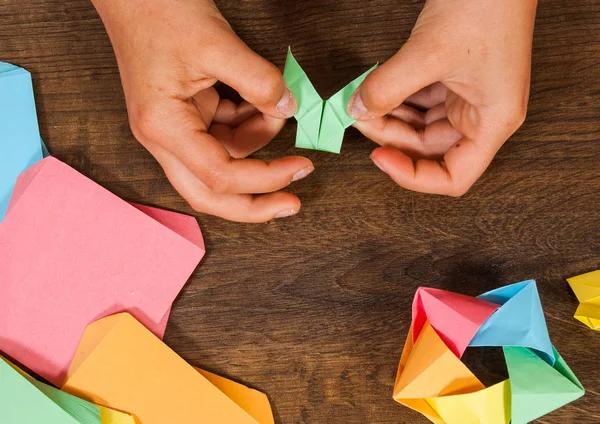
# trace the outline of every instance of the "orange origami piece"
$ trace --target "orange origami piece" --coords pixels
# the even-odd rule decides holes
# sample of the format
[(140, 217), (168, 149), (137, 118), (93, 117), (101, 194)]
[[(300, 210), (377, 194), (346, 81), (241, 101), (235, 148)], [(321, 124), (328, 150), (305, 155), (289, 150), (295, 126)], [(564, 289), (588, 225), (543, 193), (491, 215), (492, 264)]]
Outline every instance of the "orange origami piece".
[(412, 341), (412, 326), (405, 344), (395, 383), (393, 396), (396, 401), (424, 415), (436, 424), (445, 423), (432, 406), (427, 402), (427, 398), (433, 398), (441, 396), (463, 394), (486, 388), (477, 378), (445, 344), (430, 324), (426, 321), (414, 345)]
[(273, 424), (274, 420), (268, 398), (262, 393), (205, 371), (196, 369), (187, 363), (128, 313), (122, 313), (104, 318), (89, 325), (84, 334), (67, 375), (63, 390), (95, 403), (130, 413), (137, 419), (139, 424)]

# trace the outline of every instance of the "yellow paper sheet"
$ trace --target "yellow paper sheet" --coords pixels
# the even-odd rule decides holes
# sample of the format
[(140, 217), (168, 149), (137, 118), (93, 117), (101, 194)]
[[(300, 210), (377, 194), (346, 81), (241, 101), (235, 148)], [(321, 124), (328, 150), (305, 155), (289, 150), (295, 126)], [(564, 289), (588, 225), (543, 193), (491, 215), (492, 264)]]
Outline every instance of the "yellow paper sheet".
[(509, 379), (485, 389), (473, 393), (427, 399), (427, 401), (436, 411), (446, 424), (509, 424), (511, 420), (511, 396)]
[(199, 371), (188, 364), (129, 314), (123, 313), (105, 318), (89, 325), (83, 336), (67, 375), (64, 390), (96, 403), (133, 414), (140, 424), (198, 424), (273, 424), (273, 419), (270, 405), (266, 396), (258, 392), (204, 371)]
[(574, 317), (592, 329), (600, 331), (600, 270), (591, 272), (567, 279), (568, 282), (580, 303)]
[(99, 406), (101, 420), (102, 424), (135, 424), (134, 419), (129, 415), (101, 406)]

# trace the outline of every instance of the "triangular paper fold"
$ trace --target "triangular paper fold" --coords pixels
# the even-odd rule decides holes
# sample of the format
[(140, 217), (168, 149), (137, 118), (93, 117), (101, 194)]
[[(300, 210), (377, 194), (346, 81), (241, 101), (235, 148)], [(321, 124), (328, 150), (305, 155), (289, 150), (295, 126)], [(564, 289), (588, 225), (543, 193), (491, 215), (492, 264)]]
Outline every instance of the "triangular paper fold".
[(14, 365), (0, 357), (0, 415), (2, 423), (13, 424), (135, 424), (134, 419), (130, 416), (124, 413), (95, 405), (36, 380)]
[(129, 314), (123, 313), (104, 318), (88, 326), (83, 336), (67, 376), (63, 389), (85, 399), (117, 409), (131, 412), (141, 424), (162, 424), (167, 423), (190, 424), (273, 424), (273, 418), (268, 399), (261, 393), (209, 373), (197, 370), (188, 364)]
[(4, 62), (0, 62), (0, 224), (3, 220), (8, 207), (13, 187), (19, 175), (31, 165), (42, 159), (42, 148), (37, 119), (31, 76), (26, 70)]
[(56, 385), (61, 384), (79, 340), (87, 324), (101, 317), (123, 311), (130, 311), (158, 336), (163, 335), (172, 303), (204, 254), (201, 232), (194, 218), (176, 213), (127, 203), (60, 161), (49, 156), (35, 164), (18, 178), (6, 218), (0, 227), (0, 293), (0, 350)]
[(571, 287), (580, 303), (593, 302), (597, 302), (596, 304), (600, 305), (600, 269), (595, 271), (591, 272), (574, 277), (568, 278), (567, 281)]
[(566, 279), (580, 303), (575, 313), (574, 317), (589, 327), (594, 330), (600, 330), (600, 270), (599, 270)]
[(298, 111), (295, 116), (298, 123), (296, 142), (296, 147), (338, 153), (341, 149), (345, 130), (355, 122), (346, 112), (346, 106), (352, 95), (368, 75), (378, 66), (376, 65), (350, 83), (326, 101), (321, 98), (308, 77), (294, 57), (289, 48), (284, 71), (283, 78), (298, 102)]
[(553, 366), (549, 365), (530, 349), (522, 347), (503, 347), (511, 384), (512, 400), (512, 423), (518, 424), (530, 422), (583, 396), (584, 388), (555, 349), (552, 355), (557, 359)]
[(530, 280), (510, 285), (482, 294), (477, 298), (502, 305), (478, 330), (469, 346), (520, 346), (535, 349), (550, 364), (554, 363), (553, 351), (548, 332), (544, 315), (535, 281)]
[(509, 424), (511, 421), (511, 388), (509, 379), (488, 388), (471, 393), (459, 395), (449, 396), (427, 399), (428, 402), (442, 418), (445, 424)]
[(461, 357), (475, 334), (484, 322), (498, 309), (499, 305), (469, 296), (431, 288), (420, 287), (417, 291), (414, 299), (412, 312), (413, 320), (413, 343), (419, 335), (423, 325), (427, 320), (446, 345), (457, 357)]
[(403, 355), (406, 361), (397, 377), (394, 389), (394, 400), (428, 398), (449, 395), (467, 393), (478, 390), (485, 389), (483, 385), (449, 348), (445, 344), (433, 328), (426, 321), (420, 334), (409, 353)]

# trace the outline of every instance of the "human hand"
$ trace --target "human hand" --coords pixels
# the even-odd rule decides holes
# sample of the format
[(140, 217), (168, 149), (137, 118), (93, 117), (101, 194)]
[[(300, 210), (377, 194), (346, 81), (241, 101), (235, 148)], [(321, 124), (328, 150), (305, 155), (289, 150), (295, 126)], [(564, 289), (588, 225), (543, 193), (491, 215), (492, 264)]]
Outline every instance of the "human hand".
[[(134, 135), (158, 160), (172, 184), (195, 210), (236, 221), (259, 222), (295, 214), (300, 208), (300, 201), (295, 195), (278, 190), (307, 175), (314, 169), (310, 160), (298, 156), (276, 159), (268, 163), (258, 160), (244, 158), (267, 144), (281, 129), (287, 118), (296, 114), (297, 102), (284, 83), (281, 72), (272, 64), (255, 53), (239, 39), (211, 0), (92, 0), (105, 25), (116, 54), (126, 99), (130, 122)], [(246, 100), (239, 105), (220, 98), (213, 86), (219, 80), (235, 89)]]
[(465, 193), (484, 172), (501, 146), (524, 123), (529, 95), (532, 40), (537, 0), (427, 0), (409, 39), (397, 54), (371, 73), (349, 101), (348, 114), (358, 120), (355, 125), (363, 134), (382, 146), (370, 155), (376, 165), (402, 187), (421, 192), (459, 196)]

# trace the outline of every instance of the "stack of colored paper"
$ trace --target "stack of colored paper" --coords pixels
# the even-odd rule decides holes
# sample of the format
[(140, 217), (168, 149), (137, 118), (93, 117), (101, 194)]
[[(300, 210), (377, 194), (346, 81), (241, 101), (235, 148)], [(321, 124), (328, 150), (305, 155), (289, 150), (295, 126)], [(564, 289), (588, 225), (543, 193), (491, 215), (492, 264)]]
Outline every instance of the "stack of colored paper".
[(82, 398), (116, 409), (130, 412), (139, 420), (139, 424), (163, 424), (167, 423), (188, 424), (273, 424), (273, 417), (268, 399), (264, 394), (205, 371), (196, 369), (188, 364), (129, 314), (123, 313), (100, 319), (87, 327), (69, 370), (63, 389)]
[(81, 336), (88, 324), (104, 316), (128, 310), (157, 335), (163, 336), (172, 303), (204, 254), (204, 246), (200, 230), (194, 218), (171, 212), (127, 203), (60, 161), (49, 157), (36, 163), (18, 178), (4, 222), (0, 226), (0, 267), (3, 273), (0, 284), (0, 350), (56, 385), (61, 384)]
[[(551, 344), (535, 281), (526, 281), (497, 289), (475, 298), (441, 290), (426, 288), (418, 289), (413, 304), (413, 321), (402, 355), (395, 384), (393, 397), (396, 401), (421, 413), (436, 424), (518, 424), (530, 422), (582, 396), (585, 392), (581, 384)], [(503, 347), (509, 378), (502, 382), (487, 388), (480, 381), (460, 360), (468, 346), (474, 347), (491, 346)]]
[(264, 394), (210, 373), (193, 368), (160, 341), (166, 327), (172, 303), (203, 256), (205, 249), (200, 228), (193, 217), (145, 206), (127, 203), (55, 158), (42, 159), (44, 150), (38, 131), (30, 74), (22, 69), (0, 62), (0, 314), (0, 350), (57, 386), (62, 386), (69, 370), (66, 388), (94, 402), (90, 402), (35, 380), (14, 365), (0, 357), (0, 423), (12, 424), (145, 424), (149, 423), (274, 424), (269, 400)]
[(594, 330), (600, 331), (600, 270), (595, 271), (567, 279), (568, 282), (580, 303), (575, 313), (574, 317), (589, 327)]

